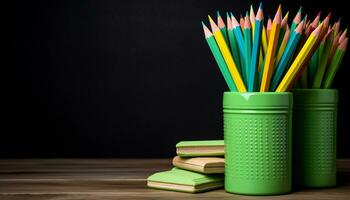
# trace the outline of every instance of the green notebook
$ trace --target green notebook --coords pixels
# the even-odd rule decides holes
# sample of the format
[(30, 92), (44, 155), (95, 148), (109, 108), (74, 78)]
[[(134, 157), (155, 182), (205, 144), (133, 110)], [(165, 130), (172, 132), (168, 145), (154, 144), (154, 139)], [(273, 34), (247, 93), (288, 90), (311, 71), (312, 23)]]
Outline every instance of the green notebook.
[(209, 156), (224, 156), (224, 140), (204, 140), (200, 141), (184, 141), (177, 143), (176, 147), (177, 149), (177, 155), (178, 155), (182, 157), (188, 157)]
[(184, 170), (175, 167), (169, 171), (159, 172), (152, 175), (147, 179), (147, 186), (153, 188), (168, 190), (185, 192), (194, 193), (206, 191), (215, 189), (223, 187), (224, 183), (224, 177), (222, 174), (208, 175), (190, 171)]

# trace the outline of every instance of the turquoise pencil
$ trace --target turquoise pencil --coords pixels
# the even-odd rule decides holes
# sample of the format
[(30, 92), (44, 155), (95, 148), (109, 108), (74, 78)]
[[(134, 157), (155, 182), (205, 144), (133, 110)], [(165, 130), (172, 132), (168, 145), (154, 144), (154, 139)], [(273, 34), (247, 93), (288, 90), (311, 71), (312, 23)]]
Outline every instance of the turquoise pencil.
[(289, 40), (280, 60), (276, 68), (276, 70), (273, 76), (273, 78), (270, 87), (270, 91), (275, 91), (281, 80), (287, 68), (287, 66), (289, 62), (292, 58), (295, 50), (299, 41), (300, 40), (303, 29), (303, 26), (304, 22), (302, 21), (293, 32), (290, 39)]
[(245, 76), (246, 83), (247, 85), (249, 81), (248, 80), (250, 72), (251, 53), (252, 49), (252, 42), (251, 34), (252, 30), (250, 21), (248, 12), (246, 12), (244, 28), (244, 37), (245, 55), (245, 66), (246, 68), (244, 76)]
[(262, 3), (260, 3), (258, 11), (255, 19), (254, 36), (252, 54), (249, 73), (250, 71), (248, 82), (248, 91), (251, 92), (255, 91), (257, 86), (257, 73), (259, 58), (260, 49), (261, 37), (263, 22), (263, 16)]
[(230, 91), (237, 92), (237, 89), (234, 82), (232, 77), (229, 71), (225, 61), (222, 55), (213, 35), (203, 22), (202, 23), (202, 24), (206, 40), (213, 55), (225, 80), (230, 90)]
[(236, 39), (240, 55), (241, 65), (241, 74), (244, 82), (247, 83), (244, 75), (246, 74), (245, 59), (245, 49), (243, 36), (240, 25), (232, 13), (231, 14), (231, 19), (233, 31)]

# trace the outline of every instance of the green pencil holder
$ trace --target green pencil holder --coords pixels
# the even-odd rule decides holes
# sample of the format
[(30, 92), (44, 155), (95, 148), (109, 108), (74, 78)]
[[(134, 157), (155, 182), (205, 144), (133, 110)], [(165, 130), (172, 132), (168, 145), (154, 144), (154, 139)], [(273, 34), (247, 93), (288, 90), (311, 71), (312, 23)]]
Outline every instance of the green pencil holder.
[(292, 106), (293, 102), (292, 93), (286, 92), (277, 93), (269, 92), (262, 93), (256, 92), (249, 93), (225, 92), (223, 98), (224, 132), (225, 154), (225, 191), (233, 193), (251, 195), (274, 195), (287, 193), (291, 191), (291, 148)]
[(330, 187), (336, 185), (336, 140), (337, 118), (338, 91), (334, 89), (296, 89), (292, 91), (294, 96), (293, 121), (293, 181), (296, 185), (306, 187)]

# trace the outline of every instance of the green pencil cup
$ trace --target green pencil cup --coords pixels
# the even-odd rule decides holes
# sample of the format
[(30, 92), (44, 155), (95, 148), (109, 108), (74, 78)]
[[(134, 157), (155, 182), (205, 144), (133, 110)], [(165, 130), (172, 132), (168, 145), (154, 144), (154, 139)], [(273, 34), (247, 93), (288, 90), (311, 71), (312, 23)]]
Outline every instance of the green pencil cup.
[(232, 193), (251, 195), (274, 195), (287, 193), (291, 191), (291, 150), (292, 106), (293, 102), (292, 93), (286, 92), (277, 93), (269, 92), (262, 93), (256, 92), (249, 93), (225, 92), (223, 98), (224, 132), (225, 154), (225, 191)]
[(296, 185), (306, 187), (330, 187), (336, 185), (336, 140), (337, 118), (338, 91), (334, 89), (294, 89), (293, 94), (294, 99), (293, 118), (293, 181)]

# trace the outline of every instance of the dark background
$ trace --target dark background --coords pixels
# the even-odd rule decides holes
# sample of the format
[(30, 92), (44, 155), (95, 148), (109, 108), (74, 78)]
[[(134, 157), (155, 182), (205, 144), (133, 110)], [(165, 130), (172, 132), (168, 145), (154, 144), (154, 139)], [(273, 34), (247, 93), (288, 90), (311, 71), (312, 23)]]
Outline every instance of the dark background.
[[(169, 157), (175, 154), (175, 145), (179, 140), (219, 139), (223, 138), (222, 127), (222, 94), (227, 88), (205, 41), (200, 21), (207, 21), (207, 14), (215, 15), (217, 9), (221, 11), (233, 11), (236, 15), (247, 10), (251, 2), (257, 8), (259, 1), (160, 1), (122, 1), (49, 1), (15, 1), (11, 7), (11, 81), (9, 85), (9, 94), (4, 95), (9, 102), (3, 106), (10, 111), (4, 113), (5, 119), (0, 141), (0, 156), (9, 158), (22, 157)], [(349, 54), (345, 58), (335, 80), (334, 87), (339, 89), (340, 95), (338, 134), (338, 157), (350, 157), (349, 148), (349, 127), (350, 99), (348, 94)], [(349, 24), (348, 9), (343, 1), (291, 1), (282, 1), (283, 11), (290, 10), (290, 22), (301, 4), (312, 19), (319, 10), (323, 11), (323, 18), (330, 10), (334, 17), (332, 22), (342, 15), (342, 29)], [(266, 18), (268, 13), (273, 16), (278, 6), (278, 1), (263, 1)]]

